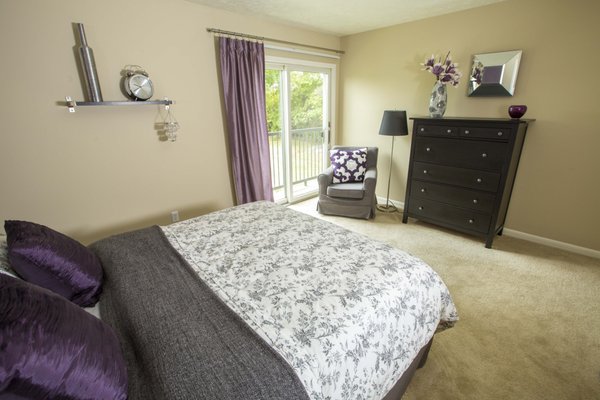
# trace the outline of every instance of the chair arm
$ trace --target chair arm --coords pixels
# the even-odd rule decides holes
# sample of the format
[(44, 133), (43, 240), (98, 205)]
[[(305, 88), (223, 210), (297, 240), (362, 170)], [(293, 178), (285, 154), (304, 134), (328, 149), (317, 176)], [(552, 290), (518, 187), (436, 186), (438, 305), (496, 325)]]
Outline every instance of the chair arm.
[(323, 195), (326, 195), (327, 191), (327, 187), (333, 182), (333, 166), (330, 166), (322, 172), (318, 177), (319, 193)]
[(375, 193), (375, 189), (377, 180), (377, 169), (375, 168), (369, 168), (366, 172), (365, 174), (364, 183), (363, 182), (364, 189), (367, 194)]

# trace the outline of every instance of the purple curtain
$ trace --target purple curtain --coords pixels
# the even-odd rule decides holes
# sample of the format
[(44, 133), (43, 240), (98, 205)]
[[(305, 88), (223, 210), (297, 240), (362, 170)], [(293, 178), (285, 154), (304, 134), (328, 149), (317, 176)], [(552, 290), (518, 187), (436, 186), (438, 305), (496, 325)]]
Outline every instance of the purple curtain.
[(230, 148), (231, 152), (233, 176), (237, 200), (237, 205), (260, 200), (273, 201), (271, 178), (265, 99), (265, 72), (264, 47), (262, 43), (220, 37), (219, 41), (221, 73), (227, 119)]

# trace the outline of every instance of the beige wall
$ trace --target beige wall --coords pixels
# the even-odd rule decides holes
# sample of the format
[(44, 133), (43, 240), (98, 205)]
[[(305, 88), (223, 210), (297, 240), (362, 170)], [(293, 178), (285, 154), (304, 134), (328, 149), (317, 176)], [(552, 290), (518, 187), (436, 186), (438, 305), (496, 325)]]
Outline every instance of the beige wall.
[[(2, 128), (0, 132), (0, 219), (25, 219), (47, 224), (87, 242), (112, 233), (154, 223), (168, 223), (170, 210), (179, 210), (183, 219), (233, 204), (221, 108), (213, 37), (204, 30), (209, 26), (335, 48), (341, 44), (336, 37), (278, 25), (271, 22), (196, 5), (182, 0), (52, 0), (0, 0), (0, 75)], [(340, 143), (377, 145), (381, 148), (380, 177), (387, 177), (390, 140), (376, 135), (383, 109), (406, 109), (410, 115), (425, 115), (433, 77), (420, 70), (419, 63), (431, 53), (441, 54), (449, 49), (466, 73), (473, 53), (521, 49), (524, 53), (514, 98), (466, 98), (465, 79), (458, 88), (449, 88), (448, 116), (504, 117), (508, 104), (528, 104), (528, 117), (538, 119), (529, 130), (508, 216), (508, 228), (598, 250), (600, 239), (596, 228), (600, 222), (600, 187), (598, 183), (600, 130), (593, 125), (592, 109), (595, 105), (595, 67), (600, 59), (594, 39), (600, 34), (595, 18), (600, 12), (600, 4), (592, 1), (509, 0), (503, 3), (343, 38), (345, 51), (341, 68)], [(119, 89), (120, 69), (126, 64), (140, 64), (148, 70), (156, 86), (155, 98), (170, 97), (178, 103), (172, 108), (182, 126), (177, 143), (159, 141), (153, 124), (160, 120), (158, 107), (78, 109), (73, 115), (56, 104), (67, 96), (83, 99), (73, 48), (75, 42), (71, 22), (84, 22), (90, 44), (94, 50), (102, 89), (105, 100), (125, 99)], [(403, 201), (410, 137), (396, 138), (391, 198)], [(380, 179), (377, 192), (384, 197), (388, 179)], [(141, 28), (134, 15), (142, 15), (147, 28)]]
[[(86, 242), (120, 231), (155, 223), (168, 224), (171, 210), (180, 210), (182, 219), (233, 205), (221, 106), (213, 36), (205, 31), (209, 26), (339, 49), (340, 38), (282, 26), (268, 21), (216, 10), (181, 0), (0, 0), (0, 107), (2, 126), (0, 133), (0, 219), (24, 219), (46, 224)], [(84, 22), (89, 43), (94, 51), (104, 100), (125, 100), (119, 89), (120, 71), (125, 64), (138, 64), (147, 69), (155, 85), (155, 98), (168, 97), (176, 101), (173, 111), (181, 126), (177, 143), (160, 141), (153, 125), (160, 120), (158, 106), (134, 107), (79, 108), (74, 115), (56, 104), (67, 96), (84, 99), (73, 50), (75, 40), (71, 22)]]
[[(449, 49), (464, 73), (468, 73), (472, 54), (519, 49), (524, 51), (514, 97), (472, 98), (466, 96), (466, 77), (457, 88), (449, 88), (447, 116), (508, 117), (506, 110), (510, 104), (527, 104), (529, 108), (526, 117), (536, 119), (528, 131), (507, 219), (507, 228), (600, 251), (600, 177), (600, 132), (598, 121), (597, 67), (600, 63), (600, 52), (598, 48), (600, 3), (595, 1), (509, 0), (497, 4), (342, 38), (342, 45), (346, 53), (342, 62), (341, 77), (341, 143), (377, 145), (381, 148), (380, 175), (377, 191), (382, 197), (386, 194), (391, 138), (377, 136), (383, 109), (406, 109), (410, 115), (426, 115), (428, 99), (434, 80), (432, 75), (421, 70), (419, 64), (432, 53), (445, 54)], [(396, 138), (391, 199), (404, 200), (411, 136)]]

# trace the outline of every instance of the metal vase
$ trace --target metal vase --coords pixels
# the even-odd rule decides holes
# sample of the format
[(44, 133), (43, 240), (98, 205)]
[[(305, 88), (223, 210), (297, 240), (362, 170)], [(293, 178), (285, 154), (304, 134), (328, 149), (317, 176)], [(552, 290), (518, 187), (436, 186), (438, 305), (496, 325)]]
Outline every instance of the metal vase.
[(93, 102), (99, 102), (103, 101), (102, 95), (97, 74), (93, 51), (89, 46), (88, 48), (84, 27), (82, 23), (75, 23), (79, 34), (79, 41), (80, 45), (78, 48), (79, 57), (84, 77), (85, 84), (87, 91), (87, 100)]

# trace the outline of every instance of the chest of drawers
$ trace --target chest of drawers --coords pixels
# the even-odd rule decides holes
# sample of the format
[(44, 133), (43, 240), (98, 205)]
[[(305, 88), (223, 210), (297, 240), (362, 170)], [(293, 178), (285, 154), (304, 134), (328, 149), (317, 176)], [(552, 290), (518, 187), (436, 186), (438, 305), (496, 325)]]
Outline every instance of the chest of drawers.
[(411, 118), (413, 122), (413, 135), (403, 217), (403, 222), (407, 223), (409, 217), (466, 233), (485, 237), (485, 247), (491, 248), (494, 237), (502, 233), (515, 177), (528, 124), (533, 120), (466, 118)]

